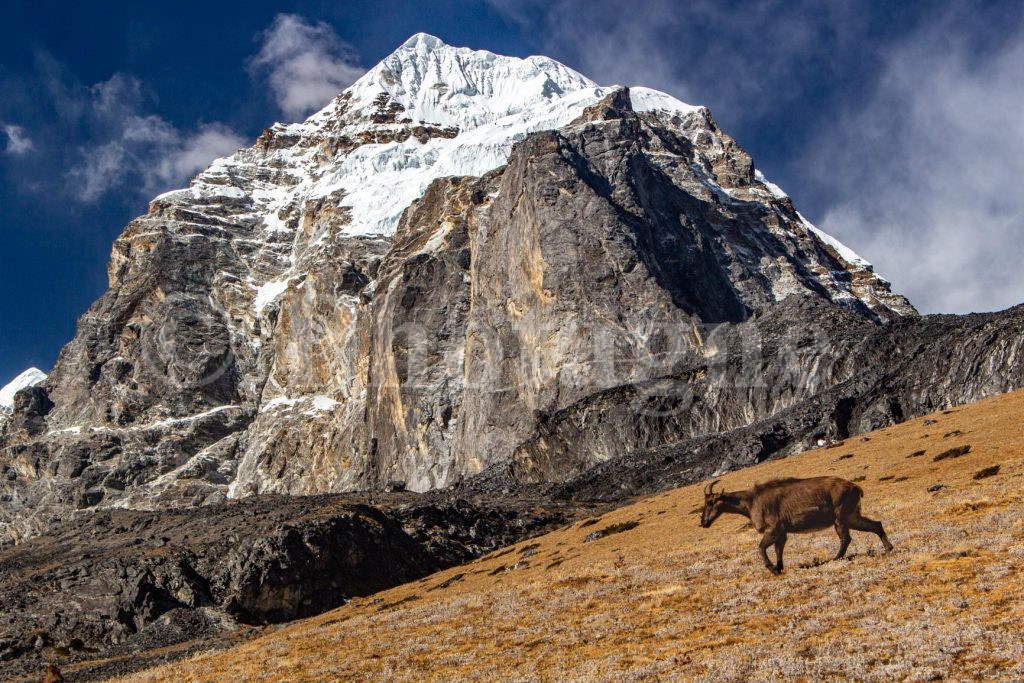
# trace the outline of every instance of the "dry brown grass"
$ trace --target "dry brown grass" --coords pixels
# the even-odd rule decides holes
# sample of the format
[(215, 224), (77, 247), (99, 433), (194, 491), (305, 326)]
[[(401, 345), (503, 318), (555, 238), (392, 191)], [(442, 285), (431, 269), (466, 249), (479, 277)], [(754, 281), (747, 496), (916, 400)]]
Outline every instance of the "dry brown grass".
[[(757, 534), (740, 518), (726, 516), (708, 531), (698, 527), (702, 485), (681, 488), (609, 513), (594, 524), (579, 523), (470, 563), (288, 626), (226, 651), (199, 656), (125, 680), (242, 681), (428, 681), (865, 680), (1024, 680), (1024, 580), (1024, 517), (1021, 513), (1024, 469), (1024, 391), (928, 417), (939, 422), (925, 427), (923, 418), (847, 441), (838, 453), (854, 455), (839, 460), (835, 449), (821, 449), (724, 476), (724, 487), (734, 489), (779, 476), (833, 475), (863, 479), (865, 514), (883, 520), (897, 551), (884, 555), (875, 536), (856, 532), (849, 561), (825, 562), (839, 543), (832, 531), (793, 537), (787, 547), (787, 571), (779, 578), (767, 573), (756, 558)], [(593, 530), (632, 521), (640, 525), (584, 544)], [(936, 462), (930, 456), (969, 443), (970, 453)], [(999, 474), (975, 481), (973, 473), (998, 463)], [(907, 457), (924, 448), (929, 457)]]

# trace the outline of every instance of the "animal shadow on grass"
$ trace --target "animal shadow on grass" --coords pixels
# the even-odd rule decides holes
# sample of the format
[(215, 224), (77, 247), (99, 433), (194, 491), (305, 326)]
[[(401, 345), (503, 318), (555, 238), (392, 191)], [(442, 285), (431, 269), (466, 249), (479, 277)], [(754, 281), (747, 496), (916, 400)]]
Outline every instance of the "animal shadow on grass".
[(856, 558), (863, 556), (868, 557), (878, 557), (884, 554), (891, 554), (900, 551), (896, 548), (888, 553), (881, 553), (877, 550), (873, 548), (869, 548), (861, 552), (855, 551), (848, 554), (838, 560), (833, 557), (816, 557), (806, 562), (797, 565), (797, 568), (804, 569), (812, 569), (835, 562), (842, 561), (852, 561)]

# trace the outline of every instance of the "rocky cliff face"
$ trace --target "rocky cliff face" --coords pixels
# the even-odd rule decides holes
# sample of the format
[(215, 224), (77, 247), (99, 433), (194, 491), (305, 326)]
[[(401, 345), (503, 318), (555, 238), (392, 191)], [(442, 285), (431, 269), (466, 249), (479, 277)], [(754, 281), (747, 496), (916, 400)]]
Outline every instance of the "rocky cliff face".
[[(1024, 386), (1024, 370), (1018, 360), (1024, 355), (1024, 306), (999, 313), (958, 316), (929, 316), (880, 326), (858, 321), (817, 301), (793, 299), (740, 324), (718, 327), (712, 338), (720, 347), (738, 349), (688, 367), (671, 379), (622, 386), (589, 397), (540, 421), (534, 436), (519, 446), (508, 469), (489, 473), (512, 481), (559, 482), (551, 494), (558, 498), (613, 501), (700, 480), (722, 472), (847, 439), (851, 436)], [(742, 352), (744, 342), (752, 338), (759, 340), (753, 353)], [(677, 441), (676, 434), (695, 435)], [(570, 446), (583, 441), (585, 449)]]
[[(645, 88), (605, 88), (547, 58), (516, 59), (451, 47), (423, 34), (415, 36), (307, 122), (270, 127), (253, 146), (215, 163), (186, 189), (162, 195), (115, 242), (109, 268), (110, 288), (79, 321), (79, 330), (44, 383), (19, 393), (11, 415), (0, 419), (0, 524), (9, 538), (29, 536), (74, 510), (113, 507), (157, 509), (267, 493), (303, 494), (376, 488), (396, 479), (419, 491), (451, 485), (491, 468), (510, 466), (528, 478), (563, 479), (611, 457), (756, 423), (852, 377), (867, 356), (854, 341), (917, 314), (865, 261), (803, 219), (783, 192), (763, 178), (745, 152), (718, 128), (708, 111)], [(763, 334), (757, 320), (817, 329), (817, 355)], [(739, 359), (746, 379), (721, 373)], [(1012, 389), (1012, 377), (984, 389)]]

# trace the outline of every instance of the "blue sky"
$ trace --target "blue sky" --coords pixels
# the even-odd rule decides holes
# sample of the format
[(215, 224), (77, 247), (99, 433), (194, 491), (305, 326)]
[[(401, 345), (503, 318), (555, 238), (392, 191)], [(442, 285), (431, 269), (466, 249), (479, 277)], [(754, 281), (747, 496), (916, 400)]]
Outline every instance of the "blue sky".
[(862, 253), (924, 312), (994, 310), (1024, 301), (1024, 279), (1019, 276), (1024, 230), (1024, 194), (1019, 189), (1024, 167), (1024, 12), (1020, 3), (911, 2), (865, 3), (691, 1), (494, 0), (477, 2), (226, 2), (104, 3), (102, 13), (81, 3), (16, 3), (0, 26), (0, 384), (32, 364), (48, 371), (83, 311), (105, 290), (109, 245), (127, 222), (144, 211), (150, 196), (182, 185), (210, 160), (249, 143), (273, 121), (301, 119), (415, 32), (424, 30), (450, 42), (512, 55), (547, 54), (606, 84), (649, 85), (710, 108), (721, 126), (752, 154), (759, 168), (789, 193), (803, 214)]

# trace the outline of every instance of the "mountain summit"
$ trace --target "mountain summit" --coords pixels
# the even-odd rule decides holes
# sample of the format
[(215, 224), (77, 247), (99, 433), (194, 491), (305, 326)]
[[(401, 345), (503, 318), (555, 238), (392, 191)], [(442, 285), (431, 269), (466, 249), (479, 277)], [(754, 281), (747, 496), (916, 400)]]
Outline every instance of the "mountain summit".
[[(404, 209), (437, 178), (447, 176), (479, 176), (506, 163), (513, 146), (534, 131), (562, 128), (619, 87), (601, 87), (568, 67), (546, 57), (516, 58), (449, 46), (436, 37), (421, 33), (413, 36), (324, 108), (300, 124), (278, 124), (266, 130), (255, 147), (217, 161), (195, 179), (189, 189), (162, 194), (156, 203), (189, 206), (198, 201), (250, 199), (245, 216), (260, 220), (265, 233), (291, 233), (286, 216), (296, 217), (303, 202), (328, 199), (349, 212), (344, 234), (392, 236)], [(628, 91), (631, 110), (675, 124), (691, 119), (690, 135), (706, 129), (720, 142), (735, 143), (720, 135), (706, 108), (688, 105), (664, 93), (645, 88), (633, 88)], [(849, 249), (799, 217), (800, 228), (856, 272), (870, 271), (870, 265)], [(862, 277), (863, 295), (851, 293), (869, 304), (867, 291), (889, 301), (882, 306), (902, 315), (913, 311), (907, 302), (884, 294), (888, 284), (874, 276)], [(756, 173), (735, 190), (756, 189), (785, 201), (782, 191)], [(256, 301), (260, 307), (295, 275), (289, 270), (283, 277), (263, 284)], [(258, 172), (270, 164), (276, 169), (272, 175)], [(714, 192), (724, 192), (713, 180), (708, 187)], [(835, 288), (852, 293), (840, 281)]]
[[(190, 202), (201, 196), (216, 195), (226, 176), (245, 174), (255, 164), (265, 163), (267, 151), (275, 151), (274, 159), (290, 171), (291, 181), (283, 188), (280, 182), (266, 185), (261, 211), (272, 215), (289, 205), (342, 192), (340, 206), (352, 209), (346, 233), (392, 235), (403, 209), (422, 194), (432, 180), (447, 175), (480, 175), (506, 162), (513, 144), (532, 131), (562, 127), (608, 92), (565, 66), (544, 57), (520, 59), (448, 46), (432, 35), (416, 34), (303, 124), (277, 124), (265, 131), (259, 156), (243, 153), (218, 161), (194, 180), (189, 190), (163, 194), (159, 200)], [(326, 156), (318, 146), (329, 140), (334, 153)], [(271, 219), (270, 229), (281, 227)]]
[[(415, 491), (447, 486), (491, 468), (511, 467), (543, 479), (568, 476), (615, 455), (749, 423), (799, 401), (819, 386), (820, 378), (767, 399), (757, 390), (737, 397), (701, 368), (725, 352), (726, 335), (787, 302), (802, 301), (860, 325), (917, 316), (912, 306), (850, 250), (806, 221), (735, 142), (718, 128), (708, 111), (649, 88), (602, 86), (547, 57), (516, 58), (446, 45), (436, 37), (417, 33), (306, 122), (270, 126), (251, 147), (214, 162), (185, 188), (161, 195), (114, 241), (107, 291), (80, 320), (77, 333), (23, 411), (3, 420), (3, 457), (18, 475), (2, 484), (11, 492), (0, 519), (18, 537), (65, 508), (186, 506), (267, 491), (294, 494), (376, 488), (398, 479)], [(666, 380), (691, 397), (713, 391), (701, 410), (663, 420), (645, 432), (615, 427), (591, 450), (578, 443), (544, 441), (554, 415), (575, 422), (595, 400), (610, 411), (603, 428), (626, 424), (638, 390)]]

